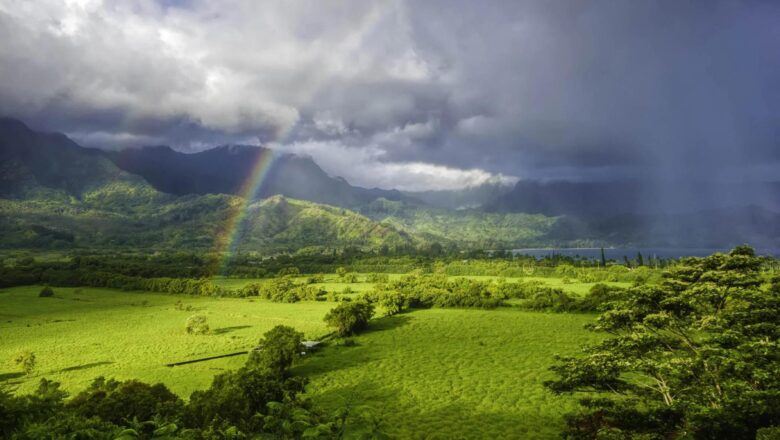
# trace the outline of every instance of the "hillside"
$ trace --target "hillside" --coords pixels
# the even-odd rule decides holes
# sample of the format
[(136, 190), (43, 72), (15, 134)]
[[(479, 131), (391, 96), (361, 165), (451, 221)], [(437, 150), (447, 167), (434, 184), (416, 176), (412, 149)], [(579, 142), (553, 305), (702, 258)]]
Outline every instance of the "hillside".
[(386, 225), (381, 225), (351, 211), (308, 202), (275, 197), (249, 205), (242, 216), (243, 199), (227, 194), (177, 195), (160, 192), (141, 177), (121, 170), (100, 151), (81, 147), (64, 135), (36, 132), (15, 119), (0, 119), (0, 163), (3, 171), (0, 183), (0, 246), (7, 248), (94, 248), (191, 249), (214, 250), (215, 239), (237, 214), (244, 218), (238, 249), (268, 253), (292, 251), (308, 246), (338, 248), (349, 246), (376, 248), (414, 245), (420, 240)]
[[(393, 225), (399, 229), (431, 239), (468, 247), (485, 249), (547, 246), (557, 242), (556, 237), (551, 236), (554, 226), (561, 219), (538, 214), (508, 213), (487, 213), (472, 209), (455, 211), (428, 207), (423, 205), (379, 199), (362, 208), (360, 212), (376, 221)], [(575, 244), (576, 239), (570, 242), (559, 244), (570, 245)]]

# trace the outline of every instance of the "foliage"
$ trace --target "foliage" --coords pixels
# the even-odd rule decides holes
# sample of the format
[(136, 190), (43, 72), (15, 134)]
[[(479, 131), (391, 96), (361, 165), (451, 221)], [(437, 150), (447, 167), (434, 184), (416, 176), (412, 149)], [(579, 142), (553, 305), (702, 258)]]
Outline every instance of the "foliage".
[(210, 330), (208, 323), (207, 317), (203, 315), (192, 315), (187, 319), (185, 327), (187, 334), (200, 335), (208, 334)]
[(326, 294), (326, 292), (313, 286), (301, 285), (296, 285), (292, 277), (287, 276), (279, 278), (274, 278), (270, 282), (262, 284), (254, 283), (248, 285), (238, 290), (238, 296), (256, 296), (276, 302), (294, 303), (303, 300), (322, 300)]
[(120, 425), (126, 421), (135, 419), (142, 421), (151, 420), (155, 417), (162, 420), (173, 421), (181, 414), (185, 403), (162, 384), (150, 385), (137, 380), (119, 381), (98, 376), (88, 388), (75, 396), (65, 405), (78, 415), (88, 418), (96, 416), (105, 421)]
[[(69, 400), (57, 383), (42, 379), (35, 393), (17, 396), (0, 389), (0, 435), (4, 438), (72, 438), (117, 439), (156, 438), (162, 439), (185, 438), (200, 439), (217, 438), (333, 438), (341, 428), (340, 420), (327, 417), (301, 397), (305, 382), (301, 377), (287, 377), (269, 366), (288, 365), (286, 350), (268, 350), (263, 363), (252, 358), (243, 368), (217, 376), (207, 390), (194, 392), (187, 404), (161, 384), (149, 385), (136, 380), (120, 381), (101, 378), (95, 379), (88, 388)], [(277, 328), (265, 334), (266, 341), (277, 336), (297, 337), (291, 328)], [(271, 359), (278, 354), (282, 359)]]
[(370, 302), (364, 301), (356, 301), (354, 302), (343, 302), (334, 308), (325, 315), (324, 320), (328, 326), (336, 328), (336, 334), (342, 337), (353, 335), (368, 327), (368, 322), (374, 314), (374, 307)]
[(609, 304), (592, 329), (611, 335), (600, 344), (589, 347), (583, 357), (564, 357), (553, 369), (559, 378), (546, 384), (556, 393), (586, 392), (604, 397), (585, 399), (583, 413), (569, 416), (567, 433), (574, 438), (594, 438), (601, 432), (611, 431), (614, 436), (642, 435), (651, 438), (687, 436), (694, 438), (755, 438), (757, 429), (780, 423), (780, 286), (777, 279), (769, 290), (761, 287), (761, 261), (749, 247), (739, 246), (727, 255), (717, 254), (704, 258), (688, 258), (668, 272), (666, 280), (662, 285), (634, 287)]
[(36, 357), (34, 353), (30, 351), (24, 351), (19, 353), (13, 361), (22, 368), (26, 375), (30, 375), (34, 370), (36, 366)]
[(46, 287), (43, 287), (38, 296), (41, 297), (52, 297), (54, 296), (54, 292), (52, 288), (48, 286), (44, 286)]
[(302, 348), (303, 334), (288, 326), (278, 325), (264, 334), (257, 347), (251, 354), (248, 364), (253, 368), (267, 370), (281, 376), (285, 375), (294, 362), (299, 357)]

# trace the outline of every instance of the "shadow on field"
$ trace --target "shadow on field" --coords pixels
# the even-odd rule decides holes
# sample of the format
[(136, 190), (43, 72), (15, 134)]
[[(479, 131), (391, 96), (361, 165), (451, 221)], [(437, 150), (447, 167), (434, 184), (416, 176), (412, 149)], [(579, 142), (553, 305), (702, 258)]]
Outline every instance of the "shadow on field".
[(25, 375), (23, 372), (12, 372), (8, 373), (0, 373), (0, 382), (9, 381), (9, 380), (19, 378)]
[(399, 328), (407, 324), (411, 321), (410, 317), (406, 315), (395, 315), (391, 316), (387, 316), (369, 321), (369, 326), (366, 332), (382, 331), (386, 330), (390, 330), (394, 329)]
[(107, 361), (103, 361), (101, 362), (97, 362), (81, 365), (63, 368), (57, 372), (61, 372), (59, 373), (66, 372), (77, 371), (82, 370), (89, 369), (94, 367), (113, 364), (115, 362)]
[(235, 326), (218, 328), (211, 331), (212, 334), (217, 335), (228, 333), (232, 331), (244, 329), (253, 327), (250, 325), (242, 325), (240, 326)]
[(528, 438), (558, 438), (563, 427), (562, 417), (547, 414), (534, 407), (530, 407), (526, 410), (502, 411), (478, 410), (473, 406), (452, 401), (428, 410), (418, 402), (414, 394), (391, 385), (370, 381), (362, 381), (351, 385), (337, 388), (311, 396), (316, 403), (331, 411), (345, 410), (349, 412), (346, 423), (346, 437), (372, 438), (371, 433), (377, 430), (394, 438), (437, 439)]
[[(381, 359), (383, 355), (377, 353), (375, 347), (364, 345), (359, 340), (353, 345), (347, 346), (329, 343), (325, 348), (306, 357), (305, 362), (293, 369), (296, 374), (309, 375), (316, 375), (345, 368), (349, 368), (367, 362)], [(411, 320), (410, 316), (396, 315), (371, 320), (368, 329), (362, 334), (395, 329), (408, 324)]]

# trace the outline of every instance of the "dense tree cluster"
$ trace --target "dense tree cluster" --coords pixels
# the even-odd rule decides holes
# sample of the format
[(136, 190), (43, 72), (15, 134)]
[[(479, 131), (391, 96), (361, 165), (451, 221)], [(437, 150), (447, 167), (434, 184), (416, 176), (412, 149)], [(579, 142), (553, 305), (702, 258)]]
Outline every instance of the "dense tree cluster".
[(386, 284), (377, 285), (374, 290), (364, 295), (367, 299), (383, 307), (388, 314), (395, 314), (410, 308), (449, 307), (468, 307), (493, 308), (502, 305), (506, 296), (495, 291), (492, 283), (463, 278), (451, 279), (442, 274), (415, 274), (404, 277), (399, 280)]
[(475, 280), (466, 278), (450, 278), (443, 274), (417, 274), (410, 275), (389, 283), (377, 284), (373, 290), (365, 294), (364, 298), (381, 306), (389, 316), (411, 308), (449, 307), (466, 308), (492, 308), (509, 305), (506, 300), (513, 299), (521, 300), (515, 305), (532, 310), (543, 310), (561, 312), (583, 312), (598, 311), (606, 303), (622, 296), (623, 289), (602, 284), (595, 284), (583, 298), (572, 296), (561, 289), (549, 287), (538, 281), (510, 282), (500, 279), (496, 282)]
[(567, 417), (569, 438), (621, 438), (663, 439), (674, 438), (715, 439), (754, 439), (759, 429), (780, 425), (780, 279), (776, 278), (768, 287), (761, 275), (762, 262), (749, 247), (737, 247), (729, 255), (717, 254), (704, 258), (688, 258), (670, 270), (663, 284), (634, 287), (609, 303), (592, 328), (609, 336), (602, 342), (588, 348), (583, 356), (562, 358), (553, 369), (559, 377), (546, 385), (556, 393), (584, 392), (583, 411)]
[(306, 300), (314, 301), (326, 299), (327, 292), (319, 288), (313, 286), (296, 284), (291, 277), (285, 276), (286, 277), (276, 278), (264, 284), (252, 283), (240, 289), (235, 293), (239, 296), (256, 296), (276, 302), (284, 302), (291, 303)]

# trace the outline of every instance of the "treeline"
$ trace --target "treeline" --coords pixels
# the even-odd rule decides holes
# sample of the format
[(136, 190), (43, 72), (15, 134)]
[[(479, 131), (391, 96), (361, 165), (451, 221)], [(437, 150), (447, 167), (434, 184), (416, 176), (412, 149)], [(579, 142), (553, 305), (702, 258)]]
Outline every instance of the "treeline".
[[(203, 256), (182, 253), (165, 255), (122, 254), (116, 255), (79, 255), (57, 261), (39, 261), (29, 256), (6, 260), (7, 264), (0, 268), (0, 281), (4, 286), (39, 283), (68, 286), (85, 277), (84, 273), (104, 273), (131, 278), (208, 278), (218, 275), (231, 277), (270, 278), (286, 275), (332, 273), (341, 268), (353, 273), (410, 273), (416, 271), (427, 273), (444, 273), (451, 276), (483, 275), (505, 277), (558, 277), (576, 279), (586, 282), (604, 282), (608, 281), (645, 282), (660, 277), (661, 271), (645, 266), (631, 268), (613, 263), (603, 267), (567, 257), (536, 259), (532, 257), (502, 257), (488, 258), (483, 254), (477, 254), (478, 259), (445, 257), (435, 258), (419, 256), (376, 256), (361, 254), (348, 254), (289, 256), (285, 255), (269, 258), (238, 256), (222, 261), (210, 255)], [(112, 285), (87, 284), (105, 287), (119, 287), (116, 280)]]
[[(371, 291), (363, 295), (363, 299), (381, 306), (389, 316), (409, 309), (439, 307), (492, 309), (498, 307), (513, 305), (531, 310), (542, 310), (560, 312), (588, 312), (601, 310), (605, 304), (621, 297), (626, 289), (596, 283), (583, 298), (572, 296), (561, 289), (551, 288), (539, 282), (531, 282), (482, 281), (464, 278), (449, 278), (443, 274), (414, 274), (390, 283), (379, 284)], [(520, 300), (511, 304), (508, 300)]]
[(243, 368), (217, 375), (208, 389), (194, 392), (186, 402), (172, 392), (163, 384), (150, 385), (136, 380), (120, 381), (98, 378), (85, 390), (68, 399), (68, 394), (61, 390), (58, 383), (42, 379), (37, 390), (33, 394), (16, 396), (7, 389), (0, 388), (0, 437), (26, 439), (48, 438), (99, 439), (124, 439), (163, 438), (174, 439), (313, 438), (341, 438), (349, 412), (329, 415), (315, 408), (302, 395), (306, 382), (305, 378), (294, 376), (288, 371), (300, 354), (303, 334), (289, 327), (278, 326), (265, 334), (260, 343), (262, 350), (253, 352)]

